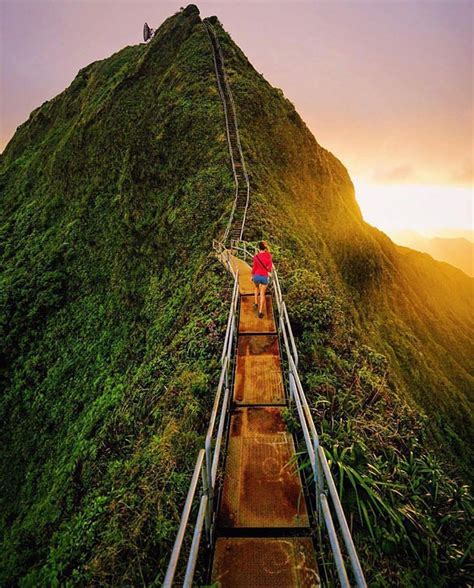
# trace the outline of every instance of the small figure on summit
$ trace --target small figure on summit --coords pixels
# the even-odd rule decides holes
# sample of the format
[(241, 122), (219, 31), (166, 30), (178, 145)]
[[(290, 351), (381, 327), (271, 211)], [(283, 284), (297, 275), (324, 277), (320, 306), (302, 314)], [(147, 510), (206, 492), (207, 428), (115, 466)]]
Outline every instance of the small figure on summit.
[[(265, 295), (269, 280), (269, 275), (272, 269), (272, 257), (268, 249), (268, 244), (264, 241), (259, 242), (259, 252), (253, 257), (252, 280), (255, 286), (255, 299), (254, 308), (259, 310), (259, 318), (263, 318), (263, 307), (265, 303)], [(260, 300), (257, 299), (260, 295)]]

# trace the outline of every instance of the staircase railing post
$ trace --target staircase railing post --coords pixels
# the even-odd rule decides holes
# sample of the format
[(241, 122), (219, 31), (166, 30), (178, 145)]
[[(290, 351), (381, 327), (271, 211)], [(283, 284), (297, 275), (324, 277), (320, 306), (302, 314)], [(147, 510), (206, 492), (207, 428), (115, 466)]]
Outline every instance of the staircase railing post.
[(325, 491), (324, 484), (324, 480), (322, 474), (318, 448), (319, 448), (319, 438), (313, 438), (313, 443), (315, 458), (315, 465), (314, 478), (315, 482), (316, 502), (316, 517), (319, 523), (322, 519), (322, 507), (321, 503), (320, 496)]
[(205, 523), (206, 537), (209, 547), (210, 545), (211, 537), (211, 533), (212, 513), (210, 509), (210, 503), (209, 499), (210, 495), (210, 486), (207, 473), (207, 469), (206, 464), (202, 465), (201, 473), (203, 488), (203, 494), (207, 495), (208, 499), (206, 506), (205, 515)]
[(295, 383), (293, 374), (290, 368), (289, 371), (289, 382), (290, 394), (290, 398), (289, 396), (290, 403), (293, 403), (294, 399), (295, 389)]

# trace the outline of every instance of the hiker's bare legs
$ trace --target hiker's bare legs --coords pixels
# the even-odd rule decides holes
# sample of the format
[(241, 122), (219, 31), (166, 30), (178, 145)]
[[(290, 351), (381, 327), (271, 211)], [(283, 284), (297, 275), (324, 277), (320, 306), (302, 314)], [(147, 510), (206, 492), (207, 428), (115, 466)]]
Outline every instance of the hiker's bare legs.
[(259, 308), (259, 314), (263, 313), (263, 307), (265, 303), (265, 295), (267, 287), (267, 285), (261, 284), (259, 284), (259, 293), (260, 297)]
[(258, 305), (258, 300), (259, 288), (257, 284), (255, 284), (254, 297), (254, 301), (256, 308)]

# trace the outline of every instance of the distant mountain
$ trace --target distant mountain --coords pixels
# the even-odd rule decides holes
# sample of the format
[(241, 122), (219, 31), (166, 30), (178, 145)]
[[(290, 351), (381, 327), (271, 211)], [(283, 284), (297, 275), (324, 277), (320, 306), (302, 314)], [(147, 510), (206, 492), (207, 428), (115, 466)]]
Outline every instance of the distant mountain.
[(466, 239), (474, 244), (474, 228), (469, 229), (453, 228), (447, 228), (438, 228), (429, 235), (425, 235), (428, 237), (456, 238), (462, 238)]
[(395, 242), (401, 245), (415, 249), (419, 251), (427, 253), (437, 260), (446, 262), (460, 269), (469, 275), (474, 277), (474, 243), (467, 238), (463, 237), (456, 238), (438, 237), (430, 238), (413, 231), (401, 231), (389, 234)]

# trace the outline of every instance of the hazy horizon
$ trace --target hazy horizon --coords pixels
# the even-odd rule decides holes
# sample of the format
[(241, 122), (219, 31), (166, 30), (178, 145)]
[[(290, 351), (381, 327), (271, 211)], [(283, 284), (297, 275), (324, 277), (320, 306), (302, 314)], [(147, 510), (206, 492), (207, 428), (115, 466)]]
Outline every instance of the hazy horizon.
[[(198, 2), (202, 17), (216, 14), (258, 71), (273, 85), (283, 89), (321, 145), (333, 152), (349, 170), (365, 220), (388, 233), (403, 229), (430, 232), (436, 229), (455, 231), (473, 229), (472, 180), (473, 120), (472, 3), (461, 0), (446, 2), (425, 0), (413, 2), (354, 0), (327, 2), (232, 2)], [(182, 5), (177, 2), (120, 1), (112, 3), (107, 0), (77, 0), (63, 5), (52, 0), (3, 0), (1, 4), (1, 109), (0, 146), (1, 150), (32, 110), (69, 86), (80, 68), (120, 50), (124, 45), (139, 43), (144, 20), (156, 28)]]
[(419, 235), (425, 238), (432, 239), (432, 238), (455, 239), (464, 239), (468, 240), (474, 244), (474, 231), (471, 229), (455, 229), (444, 227), (436, 227), (438, 228), (433, 228), (427, 231), (418, 231), (411, 229), (394, 229), (386, 232), (390, 235), (398, 236), (404, 234), (410, 234)]

